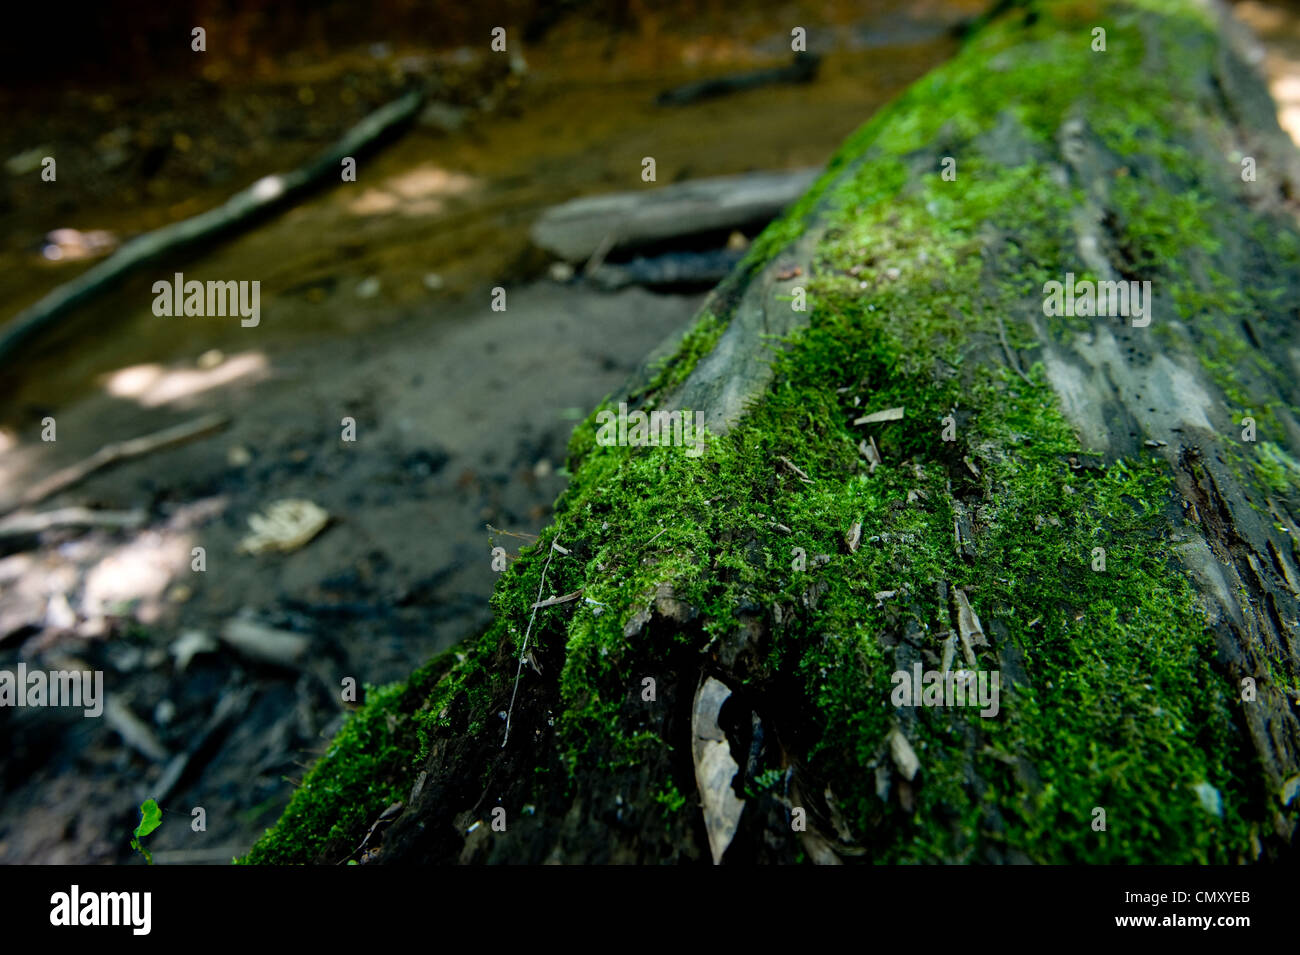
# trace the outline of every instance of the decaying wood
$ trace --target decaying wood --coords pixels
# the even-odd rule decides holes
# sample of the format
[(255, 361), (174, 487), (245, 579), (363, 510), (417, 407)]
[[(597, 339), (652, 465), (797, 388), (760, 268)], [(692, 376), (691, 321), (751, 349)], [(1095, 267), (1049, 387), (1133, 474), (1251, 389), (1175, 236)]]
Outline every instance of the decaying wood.
[(807, 189), (820, 171), (806, 169), (789, 172), (760, 173), (697, 180), (661, 188), (576, 199), (546, 211), (530, 230), (534, 244), (561, 259), (575, 264), (589, 261), (599, 251), (608, 254), (615, 251), (643, 247), (698, 234), (761, 226), (774, 218)]

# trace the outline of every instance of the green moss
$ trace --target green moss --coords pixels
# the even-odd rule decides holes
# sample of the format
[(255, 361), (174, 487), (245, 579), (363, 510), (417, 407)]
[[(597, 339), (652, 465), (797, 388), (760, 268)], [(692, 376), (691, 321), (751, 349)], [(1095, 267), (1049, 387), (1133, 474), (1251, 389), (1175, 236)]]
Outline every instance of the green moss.
[(248, 864), (306, 864), (315, 861), (326, 846), (347, 843), (344, 853), (360, 843), (368, 826), (388, 806), (407, 797), (417, 771), (417, 727), (413, 714), (428, 697), (438, 678), (455, 660), (446, 653), (415, 673), (408, 683), (366, 689), (366, 703), (349, 718), (295, 792), (283, 814), (239, 863)]
[[(1170, 535), (1177, 504), (1167, 467), (1151, 458), (1116, 461), (1103, 471), (1073, 469), (1067, 458), (1081, 449), (1038, 365), (1024, 379), (988, 361), (1002, 339), (1029, 339), (1015, 316), (1078, 259), (1070, 215), (1084, 198), (1060, 187), (1047, 164), (1006, 165), (959, 146), (994, 131), (1000, 119), (985, 106), (1003, 102), (1034, 141), (1050, 142), (1080, 94), (1117, 105), (1094, 131), (1136, 176), (1184, 159), (1170, 133), (1185, 117), (1178, 84), (1143, 72), (1144, 45), (1136, 16), (1094, 17), (1085, 6), (1031, 4), (980, 33), (957, 60), (920, 83), (851, 138), (810, 193), (755, 242), (743, 270), (762, 268), (815, 222), (824, 232), (807, 285), (810, 322), (774, 355), (775, 382), (737, 426), (693, 459), (680, 448), (597, 447), (594, 415), (576, 429), (571, 445), (572, 483), (557, 503), (554, 524), (504, 574), (492, 600), (496, 622), (414, 706), (425, 742), (465, 715), (476, 733), (514, 684), (514, 665), (501, 672), (499, 647), (520, 648), (545, 567), (545, 592), (583, 591), (583, 601), (539, 610), (529, 640), (564, 651), (555, 728), (571, 786), (580, 774), (671, 762), (673, 743), (637, 728), (624, 703), (639, 676), (717, 656), (756, 613), (776, 632), (746, 687), (760, 712), (799, 713), (799, 738), (783, 741), (812, 776), (829, 781), (849, 829), (878, 862), (970, 861), (994, 851), (1038, 862), (1229, 862), (1248, 857), (1253, 805), (1237, 698), (1214, 664), (1214, 645)], [(1215, 282), (1206, 220), (1229, 213), (1186, 185), (1202, 173), (1180, 164), (1180, 179), (1115, 180), (1116, 230), (1129, 264), (1167, 274), (1186, 333), (1203, 336), (1211, 369), (1232, 364), (1232, 341), (1195, 317), (1209, 309), (1258, 307)], [(921, 785), (906, 799), (877, 792), (876, 769), (888, 765), (884, 742), (901, 715), (889, 702), (896, 644), (906, 635), (934, 655), (954, 621), (938, 585), (965, 590), (1008, 669), (999, 717), (983, 720), (969, 710), (917, 709), (908, 731), (922, 766)], [(640, 397), (648, 404), (680, 383), (726, 327), (727, 315), (706, 314)], [(684, 625), (627, 626), (664, 584), (699, 616)], [(339, 803), (307, 797), (293, 816), (293, 843), (323, 839)], [(958, 184), (916, 172), (915, 159), (940, 143), (961, 156)], [(1205, 23), (1178, 4), (1141, 3), (1173, 10), (1194, 49)], [(903, 406), (904, 418), (865, 429), (851, 424), (863, 412)], [(1267, 485), (1295, 466), (1261, 445)], [(1006, 239), (990, 282), (984, 238), (989, 229)], [(671, 778), (660, 780), (655, 799), (675, 813), (682, 798)], [(321, 783), (363, 768), (356, 753), (319, 773)], [(1206, 813), (1195, 793), (1205, 783), (1222, 794), (1222, 815)], [(869, 432), (884, 461), (871, 472), (856, 449)], [(1104, 61), (1088, 45), (1096, 25), (1109, 30)], [(850, 554), (843, 535), (860, 521), (862, 545)], [(954, 525), (970, 525), (968, 547), (955, 545)], [(778, 778), (770, 765), (760, 767), (759, 789)], [(1095, 808), (1106, 810), (1107, 831), (1092, 829)], [(1251, 399), (1248, 375), (1231, 395)], [(956, 441), (944, 440), (945, 419), (956, 425)]]

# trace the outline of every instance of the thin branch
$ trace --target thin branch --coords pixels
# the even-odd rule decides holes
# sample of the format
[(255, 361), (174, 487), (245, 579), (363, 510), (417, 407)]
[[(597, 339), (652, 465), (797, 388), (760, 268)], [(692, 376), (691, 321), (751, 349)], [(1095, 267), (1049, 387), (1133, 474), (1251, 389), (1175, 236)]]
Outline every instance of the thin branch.
[(230, 420), (222, 414), (208, 414), (196, 419), (136, 438), (104, 445), (94, 454), (73, 465), (60, 469), (28, 489), (21, 499), (22, 505), (33, 505), (54, 494), (78, 483), (93, 473), (116, 462), (146, 455), (155, 451), (208, 435), (226, 426)]
[(557, 597), (552, 597), (542, 601), (537, 602), (532, 605), (532, 609), (538, 609), (570, 602), (577, 599), (582, 594), (582, 588), (579, 589), (569, 594)]
[[(510, 706), (507, 712), (506, 727), (502, 748), (504, 749), (508, 741), (514, 705), (522, 673), (522, 669), (530, 635), (539, 604), (534, 603), (526, 630), (524, 642), (520, 652), (518, 666)], [(558, 548), (554, 539), (548, 551), (548, 557), (542, 572), (536, 601), (541, 601), (541, 595), (545, 585), (546, 575), (555, 552)]]

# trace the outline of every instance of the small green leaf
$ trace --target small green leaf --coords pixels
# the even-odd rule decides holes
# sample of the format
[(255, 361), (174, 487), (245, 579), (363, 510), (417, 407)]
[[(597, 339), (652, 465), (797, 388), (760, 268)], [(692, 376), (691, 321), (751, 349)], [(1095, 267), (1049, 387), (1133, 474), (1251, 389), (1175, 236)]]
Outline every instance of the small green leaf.
[(150, 834), (160, 826), (162, 821), (160, 809), (154, 799), (150, 798), (140, 805), (141, 821), (134, 831), (130, 846), (142, 854), (148, 864), (152, 865), (152, 853), (141, 844), (140, 839)]
[(161, 811), (154, 799), (150, 798), (140, 805), (141, 822), (134, 831), (134, 835), (139, 838), (149, 835), (162, 824)]

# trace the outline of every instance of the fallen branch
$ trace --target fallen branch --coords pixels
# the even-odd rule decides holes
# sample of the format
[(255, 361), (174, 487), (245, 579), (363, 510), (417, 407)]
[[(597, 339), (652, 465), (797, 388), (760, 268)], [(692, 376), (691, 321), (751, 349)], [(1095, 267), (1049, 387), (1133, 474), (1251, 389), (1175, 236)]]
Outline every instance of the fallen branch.
[(93, 473), (116, 462), (146, 455), (155, 451), (208, 435), (226, 426), (230, 420), (222, 414), (209, 414), (196, 419), (136, 438), (104, 445), (94, 454), (73, 465), (60, 469), (28, 489), (21, 498), (21, 504), (31, 506), (54, 494), (78, 483)]
[(56, 509), (39, 513), (16, 513), (0, 521), (0, 540), (22, 538), (49, 530), (76, 527), (132, 528), (141, 526), (146, 520), (146, 512), (139, 508), (128, 511), (95, 510), (76, 506)]
[(762, 69), (708, 79), (683, 85), (663, 92), (656, 98), (656, 105), (663, 107), (688, 105), (704, 100), (755, 89), (766, 85), (807, 83), (815, 78), (820, 62), (820, 55), (813, 53), (795, 54), (791, 64), (785, 67)]
[(245, 227), (265, 215), (287, 205), (331, 177), (337, 182), (342, 159), (362, 152), (417, 114), (425, 94), (417, 89), (369, 114), (335, 143), (308, 164), (290, 172), (263, 177), (216, 208), (137, 237), (123, 245), (117, 252), (72, 280), (58, 287), (17, 315), (0, 332), (0, 363), (8, 359), (17, 348), (50, 326), (70, 310), (100, 293), (134, 270), (183, 249)]
[(529, 235), (534, 244), (568, 263), (586, 263), (586, 274), (596, 275), (607, 255), (632, 249), (652, 247), (698, 235), (753, 229), (766, 224), (802, 195), (821, 173), (817, 168), (791, 171), (755, 173), (695, 180), (646, 191), (625, 192), (579, 198), (547, 210), (533, 225)]

